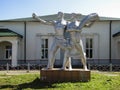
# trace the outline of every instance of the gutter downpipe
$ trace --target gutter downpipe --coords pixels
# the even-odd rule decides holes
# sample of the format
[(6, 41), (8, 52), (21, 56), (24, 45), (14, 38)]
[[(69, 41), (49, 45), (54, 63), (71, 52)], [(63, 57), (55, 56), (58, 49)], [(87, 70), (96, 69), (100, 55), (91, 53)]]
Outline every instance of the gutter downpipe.
[(24, 21), (24, 63), (26, 63), (26, 21)]
[(109, 63), (112, 64), (111, 57), (111, 38), (112, 26), (112, 20), (110, 20), (109, 27)]

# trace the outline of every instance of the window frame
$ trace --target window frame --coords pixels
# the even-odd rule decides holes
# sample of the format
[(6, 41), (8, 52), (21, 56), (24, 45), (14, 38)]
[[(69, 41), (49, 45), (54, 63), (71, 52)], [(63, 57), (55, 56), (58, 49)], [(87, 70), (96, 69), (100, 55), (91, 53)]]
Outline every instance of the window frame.
[[(85, 40), (85, 46), (86, 58), (89, 59), (93, 59), (94, 57), (94, 38), (92, 37), (86, 37)], [(88, 50), (88, 55), (87, 53)], [(88, 41), (89, 42), (87, 42), (87, 41)], [(88, 46), (87, 44), (88, 43)], [(91, 53), (92, 53), (92, 54), (91, 55)]]
[(6, 47), (5, 45), (5, 59), (9, 59), (8, 60), (12, 59), (12, 46), (11, 45), (7, 45)]
[(48, 50), (49, 50), (48, 46), (49, 48), (48, 41), (50, 39), (46, 38), (41, 38), (41, 49), (40, 54), (41, 52), (40, 58), (44, 60), (45, 58), (45, 60), (48, 59)]

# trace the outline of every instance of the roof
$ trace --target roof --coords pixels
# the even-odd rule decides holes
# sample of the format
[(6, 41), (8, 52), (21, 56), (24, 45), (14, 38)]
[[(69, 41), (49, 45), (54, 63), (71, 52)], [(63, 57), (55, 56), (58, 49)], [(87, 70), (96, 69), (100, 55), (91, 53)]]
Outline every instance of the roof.
[[(9, 21), (37, 21), (31, 17), (26, 17), (28, 18), (20, 18), (14, 19), (4, 20), (0, 20), (0, 22)], [(46, 20), (46, 21), (50, 21), (57, 20), (57, 14), (55, 14), (51, 15), (39, 16), (40, 18)], [(100, 21), (104, 21), (113, 20), (120, 20), (120, 18), (104, 17), (99, 17)], [(71, 18), (71, 14), (67, 13), (65, 13), (64, 16), (65, 19), (68, 20)], [(79, 14), (78, 15), (77, 19), (79, 20), (83, 20), (81, 19), (87, 15), (83, 15)], [(31, 14), (31, 16), (32, 16), (32, 15)]]
[(115, 37), (120, 36), (120, 31), (114, 34), (113, 33), (113, 37)]
[(0, 29), (0, 37), (16, 37), (17, 36), (22, 38), (23, 36), (9, 29), (1, 28)]

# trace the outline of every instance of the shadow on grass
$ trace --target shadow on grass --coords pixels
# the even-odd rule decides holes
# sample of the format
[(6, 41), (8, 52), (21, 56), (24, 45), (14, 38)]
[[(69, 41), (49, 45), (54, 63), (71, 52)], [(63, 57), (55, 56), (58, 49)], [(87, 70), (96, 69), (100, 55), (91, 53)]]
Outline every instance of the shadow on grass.
[[(16, 85), (0, 85), (0, 89), (6, 89), (10, 88), (8, 89), (20, 90), (29, 88), (32, 89), (43, 89), (52, 88), (56, 88), (58, 87), (52, 84), (55, 84), (55, 82), (53, 83), (49, 82), (45, 82), (41, 80), (38, 78), (37, 78), (31, 82), (27, 83), (24, 83)], [(64, 83), (62, 82), (56, 82), (57, 84), (60, 83)], [(71, 82), (74, 83), (79, 82), (77, 81), (75, 82)], [(66, 83), (69, 81), (64, 82)], [(86, 83), (85, 81), (84, 83)]]
[(51, 85), (54, 83), (44, 82), (42, 81), (38, 78), (35, 79), (35, 80), (29, 83), (24, 83), (16, 85), (0, 85), (0, 89), (2, 89), (11, 88), (16, 90), (20, 90), (28, 88), (35, 89), (45, 89), (50, 88), (54, 88), (56, 87)]

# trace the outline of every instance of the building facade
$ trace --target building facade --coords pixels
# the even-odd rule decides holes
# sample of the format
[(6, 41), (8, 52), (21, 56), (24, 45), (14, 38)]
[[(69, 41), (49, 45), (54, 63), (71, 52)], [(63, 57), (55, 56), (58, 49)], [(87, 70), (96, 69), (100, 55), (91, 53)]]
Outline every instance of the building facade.
[[(48, 57), (50, 52), (49, 51), (50, 48), (53, 41), (53, 37), (55, 36), (54, 27), (51, 25), (47, 25), (35, 20), (31, 17), (29, 18), (14, 19), (8, 20), (0, 20), (0, 64), (4, 64), (9, 63), (13, 66), (17, 66), (19, 64), (29, 63), (34, 64), (42, 64), (47, 65)], [(102, 64), (107, 64), (111, 63), (120, 64), (120, 19), (118, 18), (112, 18), (104, 17), (100, 17), (100, 20), (96, 22), (91, 26), (87, 27), (84, 27), (81, 34), (83, 42), (84, 48), (85, 53), (86, 51), (87, 62), (91, 64), (97, 63), (97, 64), (101, 63)], [(55, 64), (58, 65), (62, 65), (63, 62), (64, 52), (60, 49), (57, 51)], [(50, 21), (55, 20), (56, 20), (57, 15), (49, 15), (47, 16), (41, 16), (42, 19)], [(78, 65), (80, 63), (80, 59), (78, 58), (73, 58), (72, 60), (72, 64), (74, 65)], [(65, 18), (66, 20), (70, 18), (70, 14), (65, 14)], [(81, 18), (83, 17), (78, 17), (79, 20), (83, 19)]]

